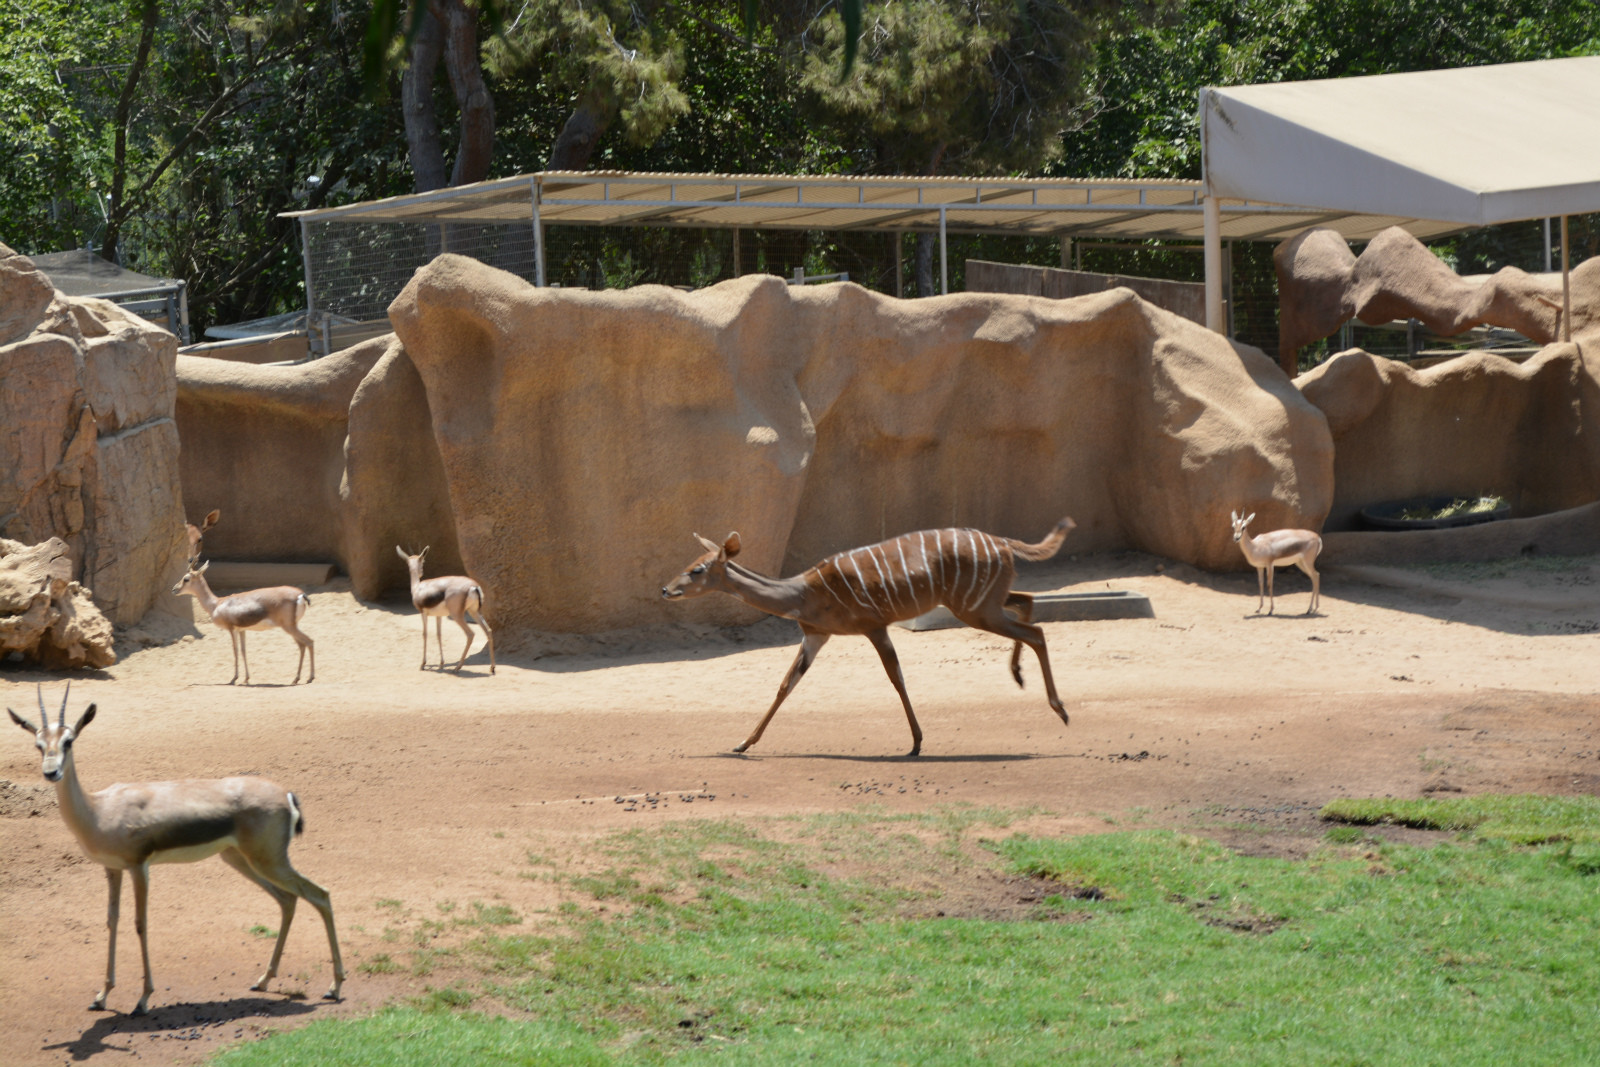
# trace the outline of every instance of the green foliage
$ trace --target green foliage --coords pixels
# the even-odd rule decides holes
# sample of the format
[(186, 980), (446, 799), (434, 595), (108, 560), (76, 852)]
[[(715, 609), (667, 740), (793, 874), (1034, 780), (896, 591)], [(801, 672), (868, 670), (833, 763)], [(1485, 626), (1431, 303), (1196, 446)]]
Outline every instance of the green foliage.
[(1336, 800), (1323, 807), (1321, 817), (1357, 825), (1389, 823), (1435, 830), (1472, 831), (1477, 837), (1498, 839), (1520, 844), (1563, 842), (1600, 843), (1600, 797), (1559, 797), (1519, 794), (1408, 800), (1389, 798)]
[[(802, 1062), (1268, 1064), (1583, 1063), (1600, 1035), (1589, 997), (1600, 976), (1594, 896), (1600, 850), (1571, 841), (1575, 828), (1600, 829), (1600, 810), (1591, 798), (1472, 798), (1481, 811), (1512, 812), (1532, 838), (1569, 837), (1562, 845), (1528, 848), (1483, 832), (1416, 848), (1346, 833), (1303, 862), (1246, 857), (1185, 833), (1145, 831), (1063, 839), (1014, 836), (992, 845), (1017, 876), (1048, 880), (1059, 891), (1014, 919), (927, 917), (941, 898), (901, 887), (970, 873), (973, 859), (940, 843), (973, 827), (937, 816), (686, 823), (615, 836), (599, 846), (606, 912), (575, 908), (564, 937), (487, 935), (475, 948), (486, 978), (482, 991), (529, 1021), (506, 1024), (464, 1014), (387, 1012), (367, 1021), (322, 1023), (227, 1053), (222, 1064), (329, 1062), (455, 1064), (463, 1047), (482, 1048), (497, 1063), (508, 1048), (526, 1049), (520, 1062), (654, 1063), (698, 1049), (743, 1063)], [(476, 1000), (481, 992), (460, 981), (425, 998), (435, 1008)], [(868, 877), (822, 872), (864, 868)]]

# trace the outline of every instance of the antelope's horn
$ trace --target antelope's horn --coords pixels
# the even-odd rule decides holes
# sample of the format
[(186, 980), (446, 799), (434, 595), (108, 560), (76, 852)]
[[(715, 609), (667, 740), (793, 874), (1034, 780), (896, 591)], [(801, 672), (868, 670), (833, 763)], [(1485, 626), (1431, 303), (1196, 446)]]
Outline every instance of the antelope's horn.
[(67, 684), (58, 718), (58, 724), (64, 726), (64, 718), (70, 694), (70, 679)]
[(48, 726), (48, 713), (45, 707), (42, 696), (42, 684), (36, 683), (37, 692), (42, 724)]

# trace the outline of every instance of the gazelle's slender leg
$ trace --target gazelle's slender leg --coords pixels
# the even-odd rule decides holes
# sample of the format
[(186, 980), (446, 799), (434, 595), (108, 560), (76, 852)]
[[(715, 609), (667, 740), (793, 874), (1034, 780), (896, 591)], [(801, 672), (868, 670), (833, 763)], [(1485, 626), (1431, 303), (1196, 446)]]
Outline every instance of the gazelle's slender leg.
[(464, 609), (462, 613), (453, 617), (454, 621), (458, 624), (465, 634), (466, 643), (463, 652), (454, 670), (458, 672), (462, 669), (465, 660), (470, 652), (470, 648), (475, 638), (475, 634), (466, 621), (466, 614)]
[(803, 628), (803, 639), (801, 647), (777, 693), (774, 701), (755, 729), (745, 741), (734, 748), (734, 752), (743, 752), (758, 741), (780, 706), (813, 662), (817, 653), (829, 638), (830, 634)]
[(115, 985), (115, 960), (117, 933), (120, 911), (120, 897), (122, 885), (122, 870), (108, 866), (105, 870), (108, 890), (107, 923), (109, 939), (105, 983), (103, 988), (94, 999), (90, 1010), (104, 1010), (107, 996)]
[[(1034, 600), (1032, 594), (1012, 591), (1008, 595), (1004, 603), (1004, 607), (1014, 609), (1018, 620), (1024, 623), (1031, 623)], [(1019, 688), (1025, 687), (1020, 668), (1020, 656), (1023, 645), (1022, 641), (1014, 641), (1010, 665), (1010, 670)]]
[(443, 616), (435, 616), (436, 629), (435, 638), (436, 650), (440, 658), (439, 666), (439, 670), (443, 671), (445, 667), (444, 653), (442, 639), (442, 628)]
[(1265, 568), (1266, 574), (1267, 591), (1268, 601), (1268, 615), (1274, 614), (1275, 610), (1275, 592), (1274, 588), (1276, 565), (1271, 563)]
[(297, 899), (295, 895), (274, 885), (258, 874), (237, 848), (231, 848), (219, 853), (219, 858), (273, 897), (280, 907), (280, 922), (275, 946), (267, 969), (250, 988), (255, 991), (265, 991), (270, 981), (276, 976), (289, 929), (296, 909)]
[(877, 651), (885, 669), (902, 702), (913, 739), (913, 746), (907, 756), (919, 756), (922, 739), (922, 732), (914, 714), (905, 685), (897, 654), (890, 639), (886, 627), (866, 631), (864, 635), (869, 639)]
[(243, 660), (244, 670), (244, 684), (249, 685), (250, 681), (247, 650), (247, 638), (248, 630), (241, 630), (235, 631), (238, 636), (239, 656)]
[(308, 651), (310, 655), (310, 673), (307, 679), (307, 685), (314, 681), (315, 669), (315, 663), (314, 642), (297, 627), (291, 620), (280, 627), (287, 632), (297, 644), (299, 648), (299, 658), (297, 662), (297, 672), (292, 684), (298, 684)]
[(1320, 597), (1320, 576), (1311, 560), (1302, 558), (1296, 565), (1311, 578), (1313, 585), (1312, 596), (1306, 614), (1313, 614), (1319, 605)]
[[(233, 685), (237, 683), (239, 677), (240, 655), (239, 649), (240, 637), (239, 632), (231, 629), (227, 632), (229, 632), (234, 661), (234, 673), (228, 684)], [(248, 684), (248, 677), (246, 677), (246, 684)]]
[(143, 990), (132, 1015), (145, 1015), (154, 987), (148, 948), (148, 908), (149, 868), (148, 863), (138, 863), (129, 868), (132, 878), (136, 910), (135, 923), (138, 936), (143, 967)]
[(493, 634), (491, 629), (487, 623), (480, 607), (477, 611), (472, 612), (472, 617), (484, 631), (489, 648), (491, 659), (491, 674), (495, 673), (496, 669)]
[(424, 613), (421, 617), (422, 623), (422, 660), (418, 670), (425, 670), (427, 663), (427, 649), (428, 641), (427, 628), (428, 616)]

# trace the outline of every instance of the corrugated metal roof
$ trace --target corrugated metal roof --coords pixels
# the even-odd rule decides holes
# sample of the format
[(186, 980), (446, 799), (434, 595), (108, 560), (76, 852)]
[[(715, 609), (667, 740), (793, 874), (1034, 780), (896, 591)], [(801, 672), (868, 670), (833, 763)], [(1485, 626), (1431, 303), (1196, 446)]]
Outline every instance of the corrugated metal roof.
[[(538, 220), (547, 225), (628, 226), (925, 232), (944, 228), (951, 233), (1003, 233), (1032, 236), (1199, 240), (1203, 235), (1202, 183), (1179, 180), (751, 175), (544, 171), (394, 198), (284, 214), (308, 223), (393, 221), (531, 224), (537, 203)], [(1280, 240), (1310, 226), (1329, 226), (1352, 240), (1366, 240), (1388, 226), (1399, 225), (1424, 238), (1460, 230), (1459, 224), (1383, 215), (1359, 214), (1233, 200), (1221, 202), (1222, 236), (1225, 240)]]

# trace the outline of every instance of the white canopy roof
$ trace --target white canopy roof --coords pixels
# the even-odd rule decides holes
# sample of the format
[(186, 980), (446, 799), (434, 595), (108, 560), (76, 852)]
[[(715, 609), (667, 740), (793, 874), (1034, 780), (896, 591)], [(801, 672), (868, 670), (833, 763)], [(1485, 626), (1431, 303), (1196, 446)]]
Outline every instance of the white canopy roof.
[(1207, 190), (1214, 197), (1433, 220), (1472, 226), (1600, 211), (1600, 55), (1563, 59), (1350, 78), (1203, 89), (1200, 106)]

